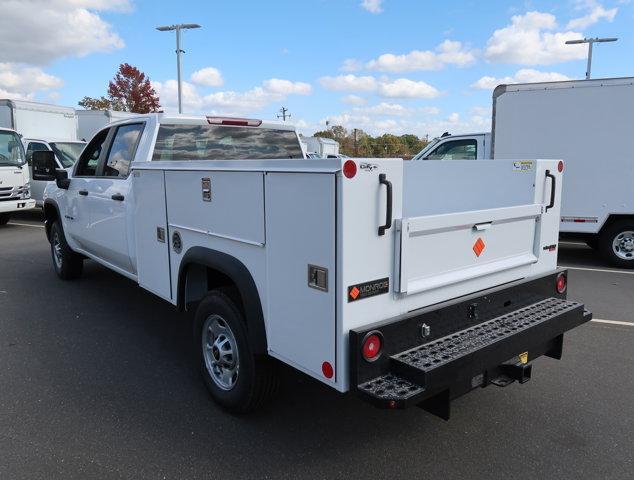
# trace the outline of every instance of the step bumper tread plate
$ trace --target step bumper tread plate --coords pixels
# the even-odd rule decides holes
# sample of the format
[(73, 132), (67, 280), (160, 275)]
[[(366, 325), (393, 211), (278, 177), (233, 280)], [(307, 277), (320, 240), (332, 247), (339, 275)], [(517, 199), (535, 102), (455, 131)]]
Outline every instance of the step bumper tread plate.
[(426, 398), (448, 389), (460, 381), (475, 379), (473, 386), (486, 386), (487, 379), (483, 378), (483, 373), (526, 351), (530, 360), (544, 354), (558, 358), (561, 353), (559, 343), (559, 352), (550, 352), (545, 348), (567, 331), (591, 319), (591, 314), (585, 310), (582, 303), (554, 298), (547, 298), (540, 301), (466, 329), (390, 356), (390, 372), (358, 385), (359, 392), (375, 404), (390, 408), (402, 408), (419, 403)]

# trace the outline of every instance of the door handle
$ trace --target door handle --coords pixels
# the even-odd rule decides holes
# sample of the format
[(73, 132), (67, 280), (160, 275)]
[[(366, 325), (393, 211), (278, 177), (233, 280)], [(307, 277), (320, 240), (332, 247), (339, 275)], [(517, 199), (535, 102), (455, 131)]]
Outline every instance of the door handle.
[(88, 191), (84, 190), (80, 190), (79, 192), (78, 190), (78, 194), (83, 196), (87, 196), (88, 195)]
[(546, 213), (550, 209), (554, 207), (555, 201), (556, 183), (556, 179), (554, 175), (550, 173), (550, 170), (546, 170), (545, 176), (551, 179), (552, 183), (551, 185), (550, 198), (549, 204), (546, 206), (545, 211)]
[(391, 228), (392, 222), (392, 209), (393, 205), (392, 190), (392, 183), (387, 179), (386, 174), (379, 174), (379, 183), (386, 186), (387, 193), (386, 216), (386, 220), (385, 224), (378, 227), (378, 235), (383, 236), (387, 229)]
[(121, 194), (113, 194), (111, 197), (112, 200), (121, 201), (123, 201), (125, 197)]

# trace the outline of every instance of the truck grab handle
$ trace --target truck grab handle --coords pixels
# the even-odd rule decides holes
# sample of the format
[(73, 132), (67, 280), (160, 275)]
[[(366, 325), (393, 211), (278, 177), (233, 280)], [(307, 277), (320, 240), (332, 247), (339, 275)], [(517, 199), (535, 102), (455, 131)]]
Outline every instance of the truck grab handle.
[(378, 231), (378, 235), (380, 236), (384, 235), (387, 229), (391, 228), (392, 222), (392, 206), (393, 202), (392, 187), (392, 183), (386, 178), (386, 174), (379, 174), (379, 183), (385, 185), (387, 190), (386, 220), (385, 225), (379, 226)]
[(545, 176), (550, 178), (552, 182), (551, 189), (550, 200), (549, 204), (545, 207), (545, 212), (548, 212), (549, 209), (554, 207), (555, 200), (556, 184), (556, 179), (554, 175), (550, 173), (550, 170), (546, 170)]

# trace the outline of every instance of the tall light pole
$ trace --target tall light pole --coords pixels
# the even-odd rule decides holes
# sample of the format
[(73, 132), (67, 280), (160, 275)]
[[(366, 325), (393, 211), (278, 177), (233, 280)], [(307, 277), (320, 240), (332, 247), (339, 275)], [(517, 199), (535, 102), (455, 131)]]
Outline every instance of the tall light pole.
[(574, 44), (579, 44), (588, 43), (587, 71), (586, 72), (586, 80), (589, 80), (591, 77), (591, 68), (592, 62), (593, 44), (595, 43), (614, 42), (618, 40), (618, 38), (600, 38), (597, 37), (593, 38), (587, 38), (576, 40), (571, 40), (564, 42), (569, 45)]
[(201, 28), (201, 26), (197, 24), (176, 24), (174, 25), (157, 27), (156, 29), (160, 31), (169, 31), (176, 30), (176, 44), (177, 66), (177, 74), (178, 96), (178, 112), (182, 114), (182, 93), (181, 70), (181, 53), (186, 53), (180, 47), (180, 34), (182, 29), (192, 29)]

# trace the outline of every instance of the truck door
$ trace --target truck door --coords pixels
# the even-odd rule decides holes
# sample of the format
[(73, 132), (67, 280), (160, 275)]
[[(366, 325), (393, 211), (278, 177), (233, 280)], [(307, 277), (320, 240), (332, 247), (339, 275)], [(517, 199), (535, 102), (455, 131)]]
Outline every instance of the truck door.
[(31, 189), (31, 197), (36, 200), (38, 205), (42, 204), (44, 190), (48, 182), (37, 180), (33, 180), (32, 159), (33, 152), (38, 151), (45, 151), (49, 150), (46, 144), (42, 142), (30, 141), (27, 146), (26, 151), (26, 157), (30, 172), (31, 184), (30, 191)]
[(133, 199), (131, 195), (131, 179), (129, 175), (130, 165), (134, 157), (145, 123), (134, 123), (113, 127), (110, 137), (111, 141), (107, 142), (107, 153), (102, 156), (96, 177), (92, 179), (88, 188), (88, 201), (90, 212), (90, 222), (88, 235), (89, 245), (92, 254), (113, 265), (131, 273), (135, 273), (130, 249), (132, 228), (128, 224), (128, 220), (132, 217), (126, 214), (132, 207)]

